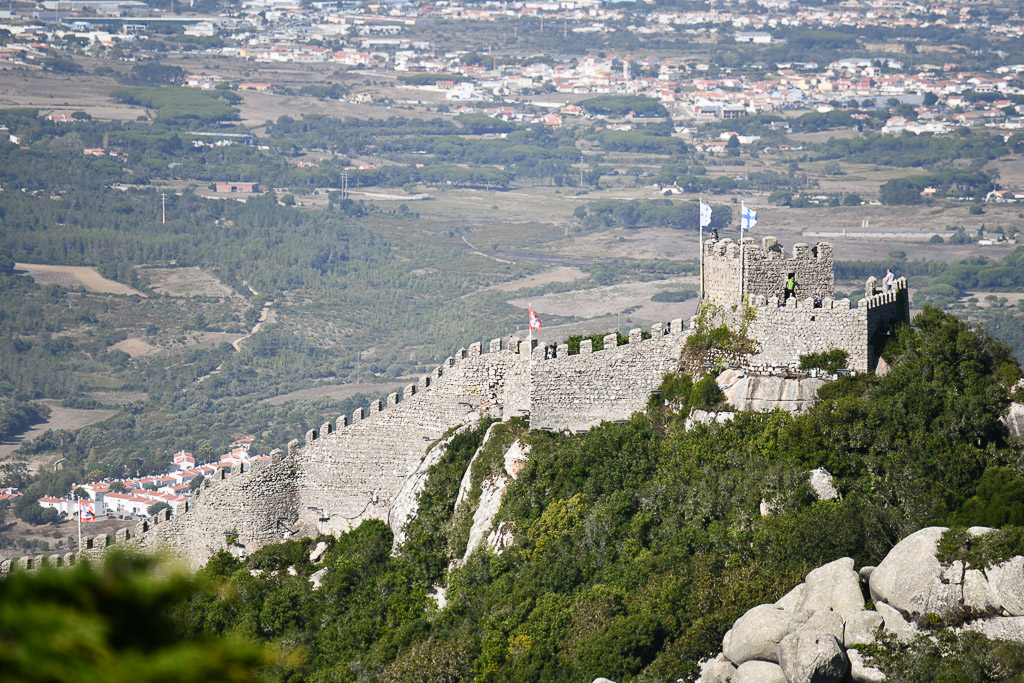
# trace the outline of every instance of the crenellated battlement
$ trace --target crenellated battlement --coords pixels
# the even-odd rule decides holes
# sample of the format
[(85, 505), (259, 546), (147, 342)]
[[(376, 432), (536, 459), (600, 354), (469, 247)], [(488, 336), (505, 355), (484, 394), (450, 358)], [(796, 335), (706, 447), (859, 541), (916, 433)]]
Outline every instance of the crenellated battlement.
[(718, 305), (735, 304), (748, 296), (759, 297), (782, 296), (787, 278), (792, 275), (798, 284), (798, 296), (820, 295), (831, 298), (834, 293), (834, 266), (832, 245), (826, 242), (813, 245), (798, 243), (792, 246), (791, 254), (787, 256), (775, 237), (766, 236), (756, 245), (754, 238), (744, 238), (741, 243), (728, 238), (717, 242), (708, 239), (702, 246), (702, 274), (704, 298)]
[(133, 549), (138, 547), (139, 540), (157, 525), (171, 519), (171, 510), (165, 509), (147, 519), (140, 521), (132, 528), (123, 528), (116, 530), (113, 536), (101, 534), (84, 537), (82, 547), (74, 551), (36, 556), (27, 556), (0, 561), (0, 578), (15, 570), (36, 571), (43, 566), (60, 567), (71, 567), (83, 560), (99, 559), (108, 550), (115, 547)]

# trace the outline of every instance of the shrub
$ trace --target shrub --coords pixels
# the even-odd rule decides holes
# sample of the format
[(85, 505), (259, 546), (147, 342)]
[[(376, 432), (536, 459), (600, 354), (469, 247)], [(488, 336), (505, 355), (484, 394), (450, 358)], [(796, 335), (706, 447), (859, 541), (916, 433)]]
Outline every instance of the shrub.
[(800, 362), (799, 369), (805, 371), (813, 369), (819, 369), (830, 374), (835, 374), (839, 370), (847, 367), (848, 354), (845, 350), (839, 349), (832, 349), (832, 350), (801, 355), (799, 358)]

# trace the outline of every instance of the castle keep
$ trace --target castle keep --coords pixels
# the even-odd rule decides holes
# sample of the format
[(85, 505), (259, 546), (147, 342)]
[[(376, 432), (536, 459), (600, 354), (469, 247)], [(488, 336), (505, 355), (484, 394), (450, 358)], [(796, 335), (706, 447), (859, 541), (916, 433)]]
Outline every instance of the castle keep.
[[(429, 446), (453, 428), (487, 415), (502, 419), (528, 415), (532, 429), (583, 431), (605, 420), (620, 420), (643, 408), (665, 373), (675, 370), (694, 323), (677, 319), (652, 325), (648, 339), (636, 328), (620, 346), (614, 333), (604, 337), (604, 350), (593, 351), (589, 339), (582, 342), (578, 354), (570, 355), (565, 344), (558, 346), (557, 358), (545, 359), (542, 345), (531, 349), (522, 339), (496, 339), (461, 349), (404, 391), (308, 430), (303, 443), (292, 441), (285, 450), (274, 450), (269, 464), (202, 484), (188, 510), (171, 518), (167, 510), (131, 529), (121, 529), (113, 540), (104, 535), (90, 539), (79, 555), (93, 557), (115, 542), (151, 550), (165, 548), (197, 567), (222, 548), (251, 551), (301, 530), (340, 533), (367, 519), (384, 519), (397, 533), (405, 520), (391, 510), (410, 508), (408, 478), (417, 469)], [(802, 354), (839, 349), (847, 351), (851, 371), (873, 372), (890, 327), (909, 318), (909, 298), (905, 279), (899, 279), (890, 292), (878, 292), (872, 277), (866, 285), (866, 296), (853, 307), (848, 299), (835, 300), (831, 245), (795, 245), (788, 257), (773, 238), (764, 238), (759, 247), (749, 238), (741, 245), (728, 240), (703, 244), (704, 317), (741, 329), (756, 342), (756, 352), (742, 365), (749, 372), (774, 373), (794, 371)], [(793, 273), (800, 286), (800, 298), (778, 305), (783, 283)], [(71, 553), (50, 560), (65, 565), (77, 556)], [(18, 564), (31, 569), (33, 560), (24, 557)], [(11, 561), (0, 564), (0, 573), (10, 570)], [(819, 306), (810, 295), (823, 295)]]

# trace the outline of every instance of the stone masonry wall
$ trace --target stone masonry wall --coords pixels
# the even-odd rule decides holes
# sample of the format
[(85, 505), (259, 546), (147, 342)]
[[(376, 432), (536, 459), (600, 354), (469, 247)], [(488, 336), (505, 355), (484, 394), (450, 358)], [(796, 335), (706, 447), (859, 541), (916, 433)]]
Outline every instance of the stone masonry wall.
[(296, 524), (298, 501), (296, 442), (291, 442), (287, 456), (280, 450), (272, 451), (272, 462), (223, 479), (207, 480), (195, 494), (187, 512), (179, 514), (137, 536), (134, 540), (136, 547), (151, 551), (164, 549), (183, 559), (192, 567), (198, 567), (219, 550), (229, 548), (227, 532), (238, 534), (232, 548), (249, 552), (268, 544), (283, 541)]
[(603, 350), (592, 353), (589, 339), (582, 342), (579, 354), (569, 356), (567, 346), (560, 347), (556, 359), (543, 360), (543, 349), (537, 349), (534, 354), (531, 388), (531, 428), (585, 430), (604, 420), (624, 419), (645, 406), (652, 390), (659, 386), (665, 373), (675, 369), (686, 337), (681, 320), (677, 319), (666, 325), (659, 323), (652, 326), (652, 338), (641, 341), (641, 330), (631, 330), (629, 344), (616, 346), (616, 334), (605, 336)]
[(325, 532), (338, 533), (349, 529), (363, 519), (376, 518), (386, 520), (394, 498), (399, 493), (406, 477), (415, 471), (431, 443), (442, 437), (447, 430), (483, 415), (508, 418), (521, 408), (524, 391), (510, 388), (509, 379), (522, 377), (521, 367), (528, 363), (525, 345), (514, 339), (513, 348), (502, 349), (502, 340), (494, 340), (484, 355), (478, 343), (449, 359), (418, 385), (407, 386), (401, 397), (393, 393), (388, 399), (388, 407), (381, 412), (375, 404), (364, 419), (357, 410), (352, 423), (346, 426), (340, 422), (336, 431), (326, 424), (318, 434), (312, 431), (298, 457), (299, 517), (315, 525), (321, 513), (326, 519), (320, 526)]
[[(891, 327), (898, 322), (909, 322), (909, 298), (905, 277), (894, 282), (893, 291), (865, 297), (853, 308), (847, 298), (839, 301), (826, 298), (819, 309), (813, 306), (813, 298), (789, 299), (786, 306), (780, 307), (778, 297), (748, 299), (753, 311), (753, 319), (747, 323), (747, 336), (756, 340), (758, 350), (748, 361), (752, 369), (769, 369), (776, 366), (797, 366), (801, 355), (838, 349), (848, 352), (848, 368), (860, 372), (873, 372)], [(735, 311), (728, 307), (719, 310), (722, 317), (732, 330), (741, 328), (742, 308)]]
[[(787, 258), (775, 237), (763, 237), (759, 247), (752, 238), (743, 238), (743, 291), (745, 296), (764, 298), (781, 295), (789, 273), (795, 273), (799, 297), (810, 296), (819, 293), (829, 298), (834, 295), (833, 251), (830, 243), (820, 243), (812, 247), (803, 243), (794, 244), (791, 257)], [(715, 243), (706, 240), (703, 246), (705, 298), (718, 305), (734, 304), (739, 302), (740, 282), (740, 245), (729, 238)]]

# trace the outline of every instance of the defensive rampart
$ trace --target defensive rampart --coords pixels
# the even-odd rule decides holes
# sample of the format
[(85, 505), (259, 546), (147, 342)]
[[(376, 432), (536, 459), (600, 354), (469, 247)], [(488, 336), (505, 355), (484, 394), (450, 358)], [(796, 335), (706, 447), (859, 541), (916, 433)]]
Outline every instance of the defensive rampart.
[(680, 318), (668, 324), (654, 324), (650, 339), (643, 339), (639, 328), (630, 332), (628, 344), (617, 346), (617, 334), (610, 334), (603, 338), (604, 350), (592, 351), (591, 340), (582, 340), (579, 354), (569, 356), (567, 345), (560, 346), (555, 359), (543, 360), (543, 349), (535, 350), (531, 378), (531, 427), (535, 429), (559, 429), (584, 430), (604, 420), (622, 419), (644, 408), (652, 391), (659, 386), (664, 374), (676, 368), (686, 336)]

